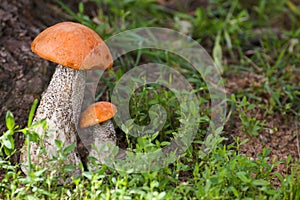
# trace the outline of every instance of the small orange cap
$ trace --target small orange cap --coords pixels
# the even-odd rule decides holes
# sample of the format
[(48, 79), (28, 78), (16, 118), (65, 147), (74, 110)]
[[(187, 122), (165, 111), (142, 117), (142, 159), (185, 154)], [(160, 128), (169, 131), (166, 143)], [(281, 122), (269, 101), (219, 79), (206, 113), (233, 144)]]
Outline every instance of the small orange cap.
[(96, 124), (104, 122), (114, 117), (117, 111), (117, 110), (116, 106), (109, 102), (101, 101), (102, 102), (98, 102), (91, 105), (81, 114), (80, 122), (80, 126), (81, 128), (85, 128), (89, 126), (92, 126)]
[(34, 40), (31, 45), (32, 51), (38, 55), (43, 58), (62, 65), (68, 67), (78, 70), (99, 69), (104, 69), (112, 67), (113, 62), (112, 56), (107, 46), (97, 33), (91, 29), (81, 24), (72, 22), (61, 22), (50, 27), (41, 32)]

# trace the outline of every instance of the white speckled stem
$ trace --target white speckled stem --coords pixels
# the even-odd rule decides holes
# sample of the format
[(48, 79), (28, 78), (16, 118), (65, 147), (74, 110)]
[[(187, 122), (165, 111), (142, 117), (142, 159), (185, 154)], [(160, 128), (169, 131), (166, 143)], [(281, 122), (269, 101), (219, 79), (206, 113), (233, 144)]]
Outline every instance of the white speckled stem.
[(116, 142), (116, 135), (115, 131), (114, 126), (111, 120), (109, 120), (102, 123), (92, 126), (85, 128), (79, 129), (79, 134), (82, 141), (84, 145), (85, 145), (89, 152), (89, 156), (94, 157), (96, 160), (96, 165), (94, 165), (92, 160), (88, 159), (87, 161), (87, 165), (90, 166), (93, 171), (97, 170), (98, 166), (102, 164), (109, 164), (104, 160), (107, 158), (114, 160), (114, 153)]
[[(113, 151), (114, 149), (110, 147), (115, 147), (116, 143), (116, 135), (115, 130), (113, 124), (110, 119), (108, 121), (98, 124), (94, 126), (90, 127), (90, 131), (92, 131), (93, 135), (93, 141), (91, 145), (91, 149), (89, 151), (89, 156), (91, 156), (97, 159), (97, 164), (102, 164), (104, 163), (109, 164), (105, 162), (106, 157), (107, 158), (114, 159)], [(98, 165), (94, 166), (89, 162), (87, 164), (91, 166), (93, 171), (97, 170)]]
[[(43, 94), (35, 115), (34, 122), (45, 118), (48, 126), (47, 130), (51, 130), (48, 135), (42, 135), (43, 131), (41, 127), (34, 129), (43, 139), (42, 147), (46, 150), (44, 155), (41, 151), (41, 148), (36, 143), (32, 142), (30, 151), (32, 164), (34, 164), (43, 167), (49, 167), (51, 162), (47, 162), (57, 155), (57, 147), (54, 140), (59, 140), (64, 142), (64, 148), (72, 144), (77, 144), (76, 136), (79, 117), (84, 94), (85, 80), (85, 71), (74, 70), (69, 68), (58, 65), (47, 89)], [(65, 160), (65, 164), (71, 164), (77, 167), (71, 174), (75, 176), (80, 174), (78, 167), (80, 160), (76, 147)], [(20, 163), (22, 171), (27, 175), (27, 153), (28, 149), (24, 147), (21, 153)], [(53, 171), (55, 169), (49, 169), (49, 171)], [(59, 166), (56, 170), (60, 171)]]

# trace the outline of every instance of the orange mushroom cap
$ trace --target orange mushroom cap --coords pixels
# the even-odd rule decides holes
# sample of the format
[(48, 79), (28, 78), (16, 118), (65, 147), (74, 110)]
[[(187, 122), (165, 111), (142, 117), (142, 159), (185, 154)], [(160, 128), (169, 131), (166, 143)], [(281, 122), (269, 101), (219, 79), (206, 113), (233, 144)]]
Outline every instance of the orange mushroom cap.
[(117, 111), (117, 110), (116, 106), (109, 102), (101, 101), (102, 102), (98, 102), (91, 105), (81, 114), (80, 122), (80, 126), (81, 128), (85, 128), (91, 126), (104, 122), (114, 117)]
[(72, 22), (61, 22), (50, 27), (41, 32), (34, 40), (31, 45), (32, 51), (38, 55), (43, 58), (70, 68), (78, 70), (99, 69), (104, 69), (112, 67), (113, 61), (111, 54), (108, 47), (96, 32), (89, 28), (81, 24)]

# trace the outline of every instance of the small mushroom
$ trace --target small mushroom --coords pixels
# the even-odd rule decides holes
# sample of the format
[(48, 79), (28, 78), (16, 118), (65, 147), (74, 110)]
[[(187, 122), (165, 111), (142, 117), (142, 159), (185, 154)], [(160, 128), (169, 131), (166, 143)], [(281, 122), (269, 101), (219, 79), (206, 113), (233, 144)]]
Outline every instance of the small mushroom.
[[(47, 130), (52, 130), (46, 135), (42, 135), (43, 131), (41, 127), (35, 130), (43, 140), (42, 146), (46, 153), (42, 153), (36, 143), (31, 142), (30, 154), (31, 156), (31, 163), (41, 166), (50, 166), (47, 161), (51, 160), (53, 156), (57, 156), (57, 147), (54, 140), (59, 140), (64, 143), (64, 147), (78, 143), (76, 138), (79, 119), (84, 95), (85, 81), (87, 70), (96, 69), (104, 70), (113, 66), (113, 60), (108, 47), (96, 32), (85, 26), (78, 23), (68, 22), (63, 22), (52, 26), (41, 32), (33, 41), (31, 47), (32, 51), (43, 58), (49, 60), (58, 64), (47, 89), (42, 95), (40, 103), (37, 109), (34, 121), (39, 121), (45, 118), (48, 126)], [(78, 153), (75, 148), (65, 160), (65, 164), (71, 164), (78, 167), (80, 161)], [(27, 158), (28, 148), (23, 148), (21, 154), (21, 168), (26, 175), (27, 171), (28, 162)], [(81, 172), (77, 167), (76, 172), (72, 172), (73, 175), (77, 175)], [(109, 126), (113, 126), (111, 122)]]
[(109, 102), (105, 102), (101, 101), (102, 102), (97, 102), (91, 105), (81, 114), (80, 121), (80, 126), (85, 135), (92, 136), (86, 139), (92, 145), (88, 147), (89, 149), (89, 155), (95, 158), (100, 162), (98, 164), (105, 163), (104, 159), (112, 155), (111, 148), (110, 150), (109, 145), (115, 145), (116, 141), (115, 129), (110, 120), (110, 119), (114, 117), (117, 111), (116, 106)]

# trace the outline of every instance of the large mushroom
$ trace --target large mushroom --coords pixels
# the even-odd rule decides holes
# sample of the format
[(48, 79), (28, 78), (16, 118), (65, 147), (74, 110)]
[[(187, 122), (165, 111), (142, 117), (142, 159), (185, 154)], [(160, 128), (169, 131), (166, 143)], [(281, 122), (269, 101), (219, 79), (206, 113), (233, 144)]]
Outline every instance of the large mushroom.
[[(37, 144), (32, 142), (30, 146), (31, 163), (36, 165), (48, 167), (49, 165), (48, 161), (57, 155), (57, 147), (54, 140), (60, 140), (66, 147), (72, 144), (76, 145), (77, 141), (76, 137), (79, 120), (84, 94), (86, 70), (97, 69), (103, 70), (109, 68), (113, 65), (113, 60), (111, 55), (109, 49), (99, 35), (89, 28), (78, 23), (70, 22), (61, 22), (46, 29), (37, 36), (32, 43), (31, 48), (34, 53), (45, 59), (49, 60), (58, 64), (49, 85), (47, 89), (42, 95), (40, 103), (37, 109), (34, 121), (39, 121), (45, 118), (48, 126), (47, 130), (52, 130), (46, 135), (42, 135), (43, 131), (41, 127), (34, 130), (42, 137), (44, 152), (43, 154)], [(80, 159), (77, 151), (75, 148), (65, 160), (65, 164), (71, 164), (74, 166), (78, 166)], [(27, 174), (28, 159), (27, 155), (29, 149), (23, 148), (21, 154), (21, 169)], [(110, 124), (109, 128), (113, 129), (112, 121), (106, 121)], [(76, 173), (72, 172), (73, 175), (78, 175), (80, 172), (78, 167)], [(114, 134), (114, 130), (109, 130), (108, 132), (112, 131)]]

